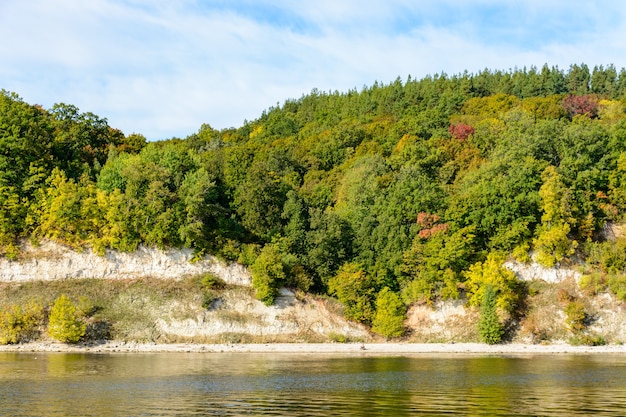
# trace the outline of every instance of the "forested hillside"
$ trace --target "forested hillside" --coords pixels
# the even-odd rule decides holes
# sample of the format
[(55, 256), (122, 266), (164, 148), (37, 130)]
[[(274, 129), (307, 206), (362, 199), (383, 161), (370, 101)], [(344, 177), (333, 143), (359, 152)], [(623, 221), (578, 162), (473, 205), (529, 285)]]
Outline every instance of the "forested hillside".
[(0, 97), (0, 246), (5, 257), (18, 257), (21, 239), (49, 239), (75, 247), (132, 251), (139, 245), (192, 248), (199, 254), (210, 253), (251, 266), (257, 297), (270, 305), (282, 285), (337, 297), (345, 306), (346, 317), (370, 325), (384, 336), (400, 336), (405, 308), (413, 303), (464, 297), (473, 305), (488, 305), (493, 298), (501, 322), (523, 313), (525, 289), (501, 263), (509, 257), (550, 266), (585, 260), (587, 267), (584, 283), (596, 291), (609, 289), (626, 301), (626, 239), (604, 241), (606, 225), (623, 223), (626, 209), (626, 70), (600, 66), (589, 69), (584, 63), (565, 70), (549, 67), (436, 76), (375, 85), (347, 92), (317, 92), (278, 104), (241, 127), (217, 131), (206, 125), (187, 137), (148, 143), (141, 134), (124, 135), (99, 117), (62, 103), (48, 110), (24, 102), (16, 94), (3, 91)]

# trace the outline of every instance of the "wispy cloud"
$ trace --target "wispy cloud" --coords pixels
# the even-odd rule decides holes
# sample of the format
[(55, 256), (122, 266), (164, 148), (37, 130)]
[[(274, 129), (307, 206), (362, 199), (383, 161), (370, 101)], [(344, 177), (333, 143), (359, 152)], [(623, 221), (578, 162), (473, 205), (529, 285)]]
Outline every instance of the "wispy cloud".
[(457, 73), (466, 69), (473, 72), (486, 68), (503, 69), (548, 63), (565, 69), (573, 63), (626, 65), (626, 14), (618, 3), (595, 1), (530, 0), (525, 2), (486, 0), (385, 1), (325, 0), (295, 2), (286, 0), (181, 1), (153, 0), (94, 0), (78, 2), (73, 0), (5, 0), (0, 3), (0, 38), (10, 41), (0, 43), (0, 87), (19, 93), (27, 101), (49, 107), (56, 102), (71, 103), (109, 119), (109, 123), (127, 133), (141, 132), (151, 139), (187, 136), (206, 122), (217, 128), (236, 126), (259, 116), (262, 110), (286, 99), (299, 97), (312, 89), (345, 91), (378, 81), (389, 82), (400, 76), (420, 77), (438, 72)]

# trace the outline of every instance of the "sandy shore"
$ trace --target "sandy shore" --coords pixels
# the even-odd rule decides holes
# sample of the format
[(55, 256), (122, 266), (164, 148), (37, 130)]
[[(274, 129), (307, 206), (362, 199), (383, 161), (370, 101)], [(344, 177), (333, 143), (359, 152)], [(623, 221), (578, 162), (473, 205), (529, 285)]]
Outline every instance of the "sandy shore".
[(586, 346), (574, 346), (563, 343), (544, 345), (514, 344), (490, 345), (475, 343), (441, 344), (436, 343), (428, 344), (398, 343), (296, 343), (244, 344), (145, 344), (116, 342), (94, 345), (70, 345), (59, 343), (43, 343), (37, 343), (0, 346), (0, 352), (66, 352), (89, 353), (140, 353), (163, 352), (182, 353), (186, 352), (209, 353), (294, 353), (317, 354), (368, 354), (391, 355), (430, 354), (602, 354), (613, 353), (626, 354), (626, 345)]

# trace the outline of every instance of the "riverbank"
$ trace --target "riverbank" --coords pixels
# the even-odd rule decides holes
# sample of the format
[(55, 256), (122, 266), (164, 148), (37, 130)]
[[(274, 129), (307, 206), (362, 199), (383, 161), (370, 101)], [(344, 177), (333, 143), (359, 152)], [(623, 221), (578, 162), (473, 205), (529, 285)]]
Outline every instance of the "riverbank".
[(626, 354), (626, 345), (582, 346), (575, 346), (563, 343), (549, 344), (521, 344), (517, 343), (496, 345), (489, 345), (477, 343), (335, 343), (279, 343), (257, 344), (143, 344), (137, 343), (111, 342), (103, 344), (81, 345), (71, 345), (59, 343), (47, 343), (43, 342), (0, 346), (0, 352), (54, 352), (77, 353), (189, 353), (271, 353), (336, 354), (376, 354), (393, 355), (416, 354), (611, 354), (615, 353)]

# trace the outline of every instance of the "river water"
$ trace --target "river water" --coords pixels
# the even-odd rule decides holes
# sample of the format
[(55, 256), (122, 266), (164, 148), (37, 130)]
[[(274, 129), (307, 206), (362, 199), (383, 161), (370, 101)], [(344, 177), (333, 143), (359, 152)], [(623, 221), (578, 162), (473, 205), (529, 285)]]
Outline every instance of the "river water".
[(365, 354), (345, 355), (209, 353), (111, 354), (19, 353), (0, 353), (0, 416), (230, 416), (259, 415), (302, 416), (397, 416), (421, 415), (442, 416), (613, 416), (626, 414), (626, 355), (534, 355), (514, 356), (454, 355), (369, 356)]

